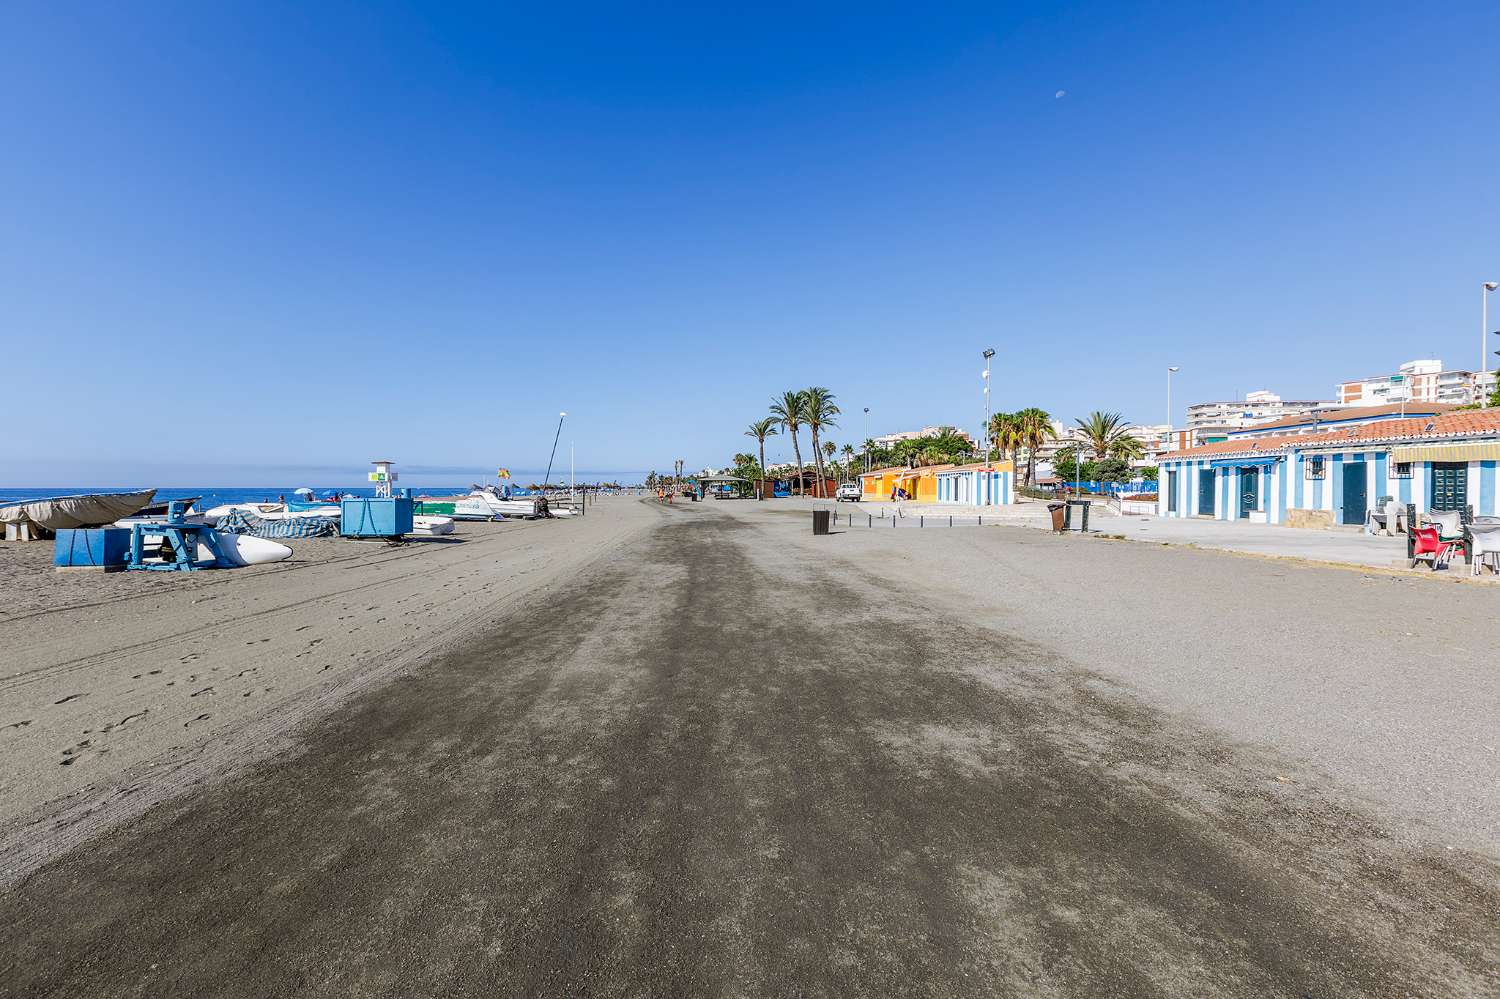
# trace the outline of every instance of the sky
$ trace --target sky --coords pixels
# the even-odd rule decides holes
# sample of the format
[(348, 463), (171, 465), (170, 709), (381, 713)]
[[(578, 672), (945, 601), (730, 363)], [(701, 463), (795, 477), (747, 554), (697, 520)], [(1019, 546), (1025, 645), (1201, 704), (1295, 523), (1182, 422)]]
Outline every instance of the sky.
[[(653, 5), (16, 2), (0, 14), (0, 226), (0, 485), (341, 485), (361, 480), (370, 458), (393, 457), (413, 484), (544, 469), (563, 410), (558, 460), (592, 476), (721, 465), (755, 445), (742, 432), (784, 388), (827, 385), (845, 412), (835, 442), (940, 423), (977, 431), (983, 415), (981, 350), (995, 348), (994, 409), (1039, 406), (1067, 421), (1101, 408), (1147, 424), (1165, 420), (1168, 364), (1178, 422), (1186, 404), (1268, 388), (1288, 398), (1331, 398), (1336, 381), (1387, 372), (1417, 356), (1478, 367), (1482, 280), (1500, 280), (1500, 5), (1204, 3)], [(767, 458), (790, 457), (789, 441), (775, 438)]]

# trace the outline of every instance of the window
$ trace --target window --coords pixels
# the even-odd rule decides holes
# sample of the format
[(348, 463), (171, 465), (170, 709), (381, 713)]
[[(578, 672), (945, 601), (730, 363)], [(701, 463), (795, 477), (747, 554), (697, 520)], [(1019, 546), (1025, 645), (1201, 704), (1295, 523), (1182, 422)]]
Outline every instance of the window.
[(1412, 478), (1412, 462), (1394, 462), (1392, 476), (1397, 479), (1408, 479)]
[(1317, 455), (1308, 457), (1305, 464), (1305, 478), (1310, 480), (1315, 479), (1325, 479), (1325, 468), (1326, 456)]

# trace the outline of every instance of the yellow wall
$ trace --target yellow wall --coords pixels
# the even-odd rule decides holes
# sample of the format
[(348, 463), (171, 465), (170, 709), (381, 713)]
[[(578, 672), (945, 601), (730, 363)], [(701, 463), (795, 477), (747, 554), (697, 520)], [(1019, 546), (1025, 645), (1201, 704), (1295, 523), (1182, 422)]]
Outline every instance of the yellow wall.
[(936, 470), (926, 468), (911, 470), (903, 468), (893, 468), (876, 471), (861, 477), (864, 498), (875, 500), (889, 500), (892, 489), (899, 485), (903, 487), (911, 498), (919, 502), (935, 502), (937, 495)]
[(901, 470), (895, 469), (876, 470), (861, 476), (861, 481), (864, 499), (888, 499), (895, 480), (895, 475)]

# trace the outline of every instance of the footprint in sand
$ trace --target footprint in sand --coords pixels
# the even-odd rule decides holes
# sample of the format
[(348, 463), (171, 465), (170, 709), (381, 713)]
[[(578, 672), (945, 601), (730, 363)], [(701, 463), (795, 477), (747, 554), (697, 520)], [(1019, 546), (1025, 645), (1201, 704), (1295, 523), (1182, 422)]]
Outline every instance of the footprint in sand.
[(75, 693), (66, 696), (53, 703), (56, 705), (60, 705), (87, 695), (84, 693)]
[(7, 724), (6, 728), (18, 729), (26, 727), (32, 724), (32, 720), (29, 719)]
[(195, 718), (184, 723), (185, 728), (194, 723), (203, 721), (211, 718), (211, 714), (204, 713), (206, 714), (201, 714)]
[(85, 740), (72, 747), (62, 750), (63, 759), (59, 761), (59, 765), (64, 766), (70, 766), (77, 762), (88, 749), (91, 745), (91, 740)]
[(203, 694), (214, 694), (215, 690), (213, 686), (208, 686), (189, 695), (194, 698)]
[(149, 709), (143, 709), (142, 711), (129, 715), (117, 722), (106, 725), (101, 731), (107, 733), (119, 728), (123, 728), (132, 721), (144, 717), (148, 713)]

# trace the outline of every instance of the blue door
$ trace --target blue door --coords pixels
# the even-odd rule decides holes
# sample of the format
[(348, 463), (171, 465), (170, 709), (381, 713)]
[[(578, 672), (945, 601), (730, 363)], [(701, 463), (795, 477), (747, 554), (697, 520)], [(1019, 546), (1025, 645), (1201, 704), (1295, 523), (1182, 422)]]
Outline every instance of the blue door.
[(1210, 517), (1214, 516), (1215, 492), (1215, 472), (1211, 469), (1205, 469), (1199, 471), (1197, 515)]
[(1362, 461), (1348, 461), (1342, 465), (1342, 514), (1341, 523), (1348, 525), (1364, 525), (1366, 518), (1368, 505), (1366, 463)]

